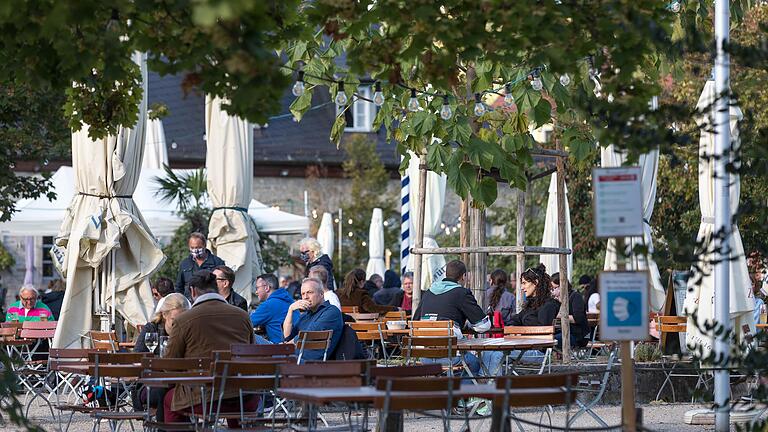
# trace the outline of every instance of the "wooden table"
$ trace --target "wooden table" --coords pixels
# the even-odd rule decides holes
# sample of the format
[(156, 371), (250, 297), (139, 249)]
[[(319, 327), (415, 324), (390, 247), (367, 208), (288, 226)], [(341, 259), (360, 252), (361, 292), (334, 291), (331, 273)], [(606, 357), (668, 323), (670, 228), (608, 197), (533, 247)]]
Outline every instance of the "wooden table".
[(556, 341), (544, 338), (471, 338), (461, 339), (457, 341), (457, 348), (460, 350), (485, 351), (501, 351), (545, 349), (555, 347)]

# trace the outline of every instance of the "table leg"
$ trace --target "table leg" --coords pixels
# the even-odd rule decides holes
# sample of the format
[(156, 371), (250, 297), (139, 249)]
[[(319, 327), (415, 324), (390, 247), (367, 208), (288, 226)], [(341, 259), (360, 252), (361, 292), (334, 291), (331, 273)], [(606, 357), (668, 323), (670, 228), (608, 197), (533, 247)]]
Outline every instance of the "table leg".
[(404, 417), (403, 412), (391, 412), (386, 416), (386, 421), (383, 427), (379, 426), (378, 429), (381, 432), (398, 432), (403, 431)]
[(493, 431), (507, 432), (511, 432), (511, 428), (510, 417), (508, 417), (504, 421), (504, 408), (494, 404), (492, 408), (491, 426), (490, 430)]

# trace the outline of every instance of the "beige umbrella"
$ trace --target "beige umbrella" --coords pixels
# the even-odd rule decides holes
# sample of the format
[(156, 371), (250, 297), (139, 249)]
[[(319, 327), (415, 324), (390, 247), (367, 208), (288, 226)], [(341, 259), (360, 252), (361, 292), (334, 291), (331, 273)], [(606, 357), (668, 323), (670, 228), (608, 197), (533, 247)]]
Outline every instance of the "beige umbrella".
[(139, 179), (144, 141), (146, 110), (146, 63), (144, 55), (137, 53), (133, 58), (141, 67), (144, 91), (137, 123), (133, 128), (120, 128), (116, 136), (110, 136), (95, 141), (89, 138), (87, 125), (72, 135), (72, 154), (76, 191), (59, 230), (52, 253), (60, 257), (61, 271), (66, 280), (66, 289), (59, 323), (52, 346), (59, 348), (81, 347), (84, 335), (93, 328), (93, 312), (112, 310), (113, 318), (116, 311), (132, 325), (147, 323), (154, 306), (147, 278), (161, 266), (165, 258), (142, 216), (132, 197)]
[(168, 165), (168, 159), (165, 135), (162, 121), (156, 118), (152, 119), (147, 119), (145, 145), (142, 166), (143, 169), (163, 169), (163, 165)]
[[(693, 267), (684, 304), (687, 314), (697, 311), (698, 327), (690, 315), (686, 335), (686, 345), (700, 347), (706, 357), (712, 348), (712, 335), (703, 333), (698, 329), (714, 319), (714, 292), (715, 278), (713, 268), (713, 262), (716, 258), (712, 245), (715, 229), (714, 220), (715, 216), (714, 183), (715, 160), (712, 156), (715, 152), (715, 135), (712, 131), (711, 121), (714, 116), (716, 94), (714, 80), (709, 80), (706, 84), (697, 104), (697, 108), (701, 114), (696, 120), (701, 128), (699, 151), (699, 199), (702, 217), (697, 238), (705, 245), (705, 251), (699, 251), (698, 267)], [(753, 335), (755, 331), (753, 311), (754, 303), (750, 297), (751, 284), (744, 254), (744, 250), (738, 226), (734, 224), (729, 238), (731, 251), (729, 292), (730, 296), (730, 316), (733, 321), (732, 328), (738, 337), (743, 337), (745, 325)], [(730, 200), (731, 212), (735, 214), (738, 208), (740, 196), (740, 180), (737, 174), (731, 173)], [(744, 116), (738, 106), (732, 104), (729, 108), (731, 136), (733, 141), (738, 145), (738, 121)]]
[(368, 240), (369, 254), (369, 258), (366, 269), (366, 274), (369, 278), (374, 274), (379, 274), (383, 279), (386, 269), (384, 258), (384, 240), (383, 213), (381, 208), (373, 208), (372, 217), (369, 228), (369, 236)]
[(222, 99), (206, 96), (206, 126), (207, 148), (206, 160), (207, 174), (207, 190), (214, 208), (209, 224), (209, 245), (212, 252), (224, 260), (227, 265), (235, 271), (235, 279), (234, 290), (250, 304), (255, 280), (263, 271), (263, 264), (256, 227), (247, 209), (251, 201), (253, 173), (253, 128), (246, 120), (231, 116), (221, 108)]

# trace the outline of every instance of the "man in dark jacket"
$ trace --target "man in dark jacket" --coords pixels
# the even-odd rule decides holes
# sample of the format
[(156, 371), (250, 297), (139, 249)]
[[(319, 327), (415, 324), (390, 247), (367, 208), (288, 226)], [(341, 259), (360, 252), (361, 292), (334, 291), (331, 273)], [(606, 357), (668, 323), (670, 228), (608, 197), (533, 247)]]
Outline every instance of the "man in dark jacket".
[(400, 279), (397, 274), (397, 273), (391, 270), (386, 270), (384, 275), (383, 288), (377, 291), (373, 297), (375, 302), (381, 305), (391, 305), (393, 297), (402, 292), (400, 285)]
[(267, 340), (260, 336), (256, 336), (257, 343), (283, 343), (283, 334), (282, 325), (288, 310), (293, 301), (286, 289), (278, 288), (278, 282), (276, 278), (273, 274), (263, 274), (256, 279), (256, 292), (259, 299), (260, 303), (256, 310), (250, 314), (250, 318), (253, 326), (261, 326), (265, 328), (267, 335)]
[(326, 254), (322, 254), (322, 245), (314, 238), (308, 237), (301, 240), (299, 244), (300, 256), (301, 260), (306, 264), (305, 273), (305, 277), (308, 277), (310, 269), (315, 266), (320, 265), (324, 267), (328, 272), (328, 281), (327, 286), (331, 291), (339, 288), (335, 282), (333, 274), (333, 264), (331, 258)]
[(247, 312), (248, 312), (248, 305), (245, 299), (232, 289), (235, 281), (235, 272), (229, 267), (222, 265), (215, 268), (212, 273), (216, 276), (216, 281), (219, 294), (225, 298), (228, 304), (238, 307)]
[(191, 295), (188, 287), (190, 279), (195, 272), (202, 270), (212, 271), (218, 266), (225, 265), (225, 262), (220, 258), (216, 256), (209, 250), (205, 247), (206, 243), (206, 238), (202, 233), (194, 232), (188, 236), (188, 244), (190, 255), (180, 262), (178, 275), (175, 288), (175, 292), (183, 294), (189, 299), (191, 299)]

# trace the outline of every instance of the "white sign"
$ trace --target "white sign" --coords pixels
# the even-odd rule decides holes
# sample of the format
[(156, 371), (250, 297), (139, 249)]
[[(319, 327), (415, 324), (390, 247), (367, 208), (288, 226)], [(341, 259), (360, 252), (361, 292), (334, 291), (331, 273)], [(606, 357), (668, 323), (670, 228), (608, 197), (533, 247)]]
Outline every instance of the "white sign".
[(649, 336), (649, 277), (647, 271), (622, 271), (620, 272), (601, 272), (598, 279), (600, 295), (600, 332), (601, 340), (610, 341), (646, 340)]
[(592, 174), (594, 197), (594, 220), (597, 238), (643, 236), (643, 224), (641, 171), (639, 167), (622, 167), (618, 168), (594, 168)]

